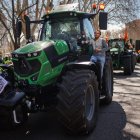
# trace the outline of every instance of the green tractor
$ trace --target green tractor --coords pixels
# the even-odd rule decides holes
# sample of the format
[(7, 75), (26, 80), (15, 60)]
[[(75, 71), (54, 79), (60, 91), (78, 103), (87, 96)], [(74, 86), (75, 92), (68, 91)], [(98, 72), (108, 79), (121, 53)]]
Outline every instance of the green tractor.
[[(4, 121), (14, 127), (25, 123), (28, 118), (28, 114), (40, 111), (45, 111), (50, 107), (55, 106), (58, 113), (58, 117), (60, 121), (69, 132), (74, 133), (88, 133), (92, 131), (96, 124), (99, 104), (100, 99), (103, 103), (107, 104), (111, 103), (113, 94), (113, 73), (111, 56), (109, 50), (106, 54), (106, 62), (104, 68), (104, 75), (102, 79), (101, 78), (100, 65), (89, 61), (92, 54), (92, 46), (90, 42), (94, 36), (94, 28), (92, 24), (92, 20), (97, 15), (94, 14), (76, 11), (74, 7), (71, 11), (68, 4), (65, 8), (62, 4), (59, 8), (54, 10), (43, 17), (44, 18), (36, 23), (42, 23), (42, 28), (39, 41), (32, 42), (12, 52), (13, 68), (7, 66), (1, 66), (3, 70), (0, 77), (3, 82), (3, 90), (0, 91), (0, 117), (3, 116)], [(102, 13), (100, 16), (101, 23), (107, 24), (107, 22), (104, 17), (106, 14)], [(76, 31), (70, 31), (72, 27), (75, 27)], [(35, 22), (29, 20), (30, 24)], [(31, 33), (28, 30), (28, 35)]]
[(113, 68), (115, 69), (119, 69), (123, 68), (124, 74), (127, 75), (131, 75), (134, 70), (136, 62), (136, 56), (131, 48), (130, 50), (128, 44), (125, 43), (125, 39), (115, 38), (117, 39), (110, 39), (108, 43), (110, 50), (112, 58), (113, 64)]

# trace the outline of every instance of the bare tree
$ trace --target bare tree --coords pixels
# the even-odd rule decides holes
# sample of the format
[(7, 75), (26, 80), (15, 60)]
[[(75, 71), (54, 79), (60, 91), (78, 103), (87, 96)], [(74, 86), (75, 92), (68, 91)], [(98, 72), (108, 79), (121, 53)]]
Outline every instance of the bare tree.
[[(14, 50), (15, 49), (19, 47), (17, 44), (16, 33), (15, 25), (16, 27), (16, 19), (19, 18), (21, 19), (22, 23), (22, 31), (24, 36), (26, 32), (25, 25), (24, 15), (26, 14), (30, 17), (32, 17), (32, 20), (36, 20), (40, 19), (43, 13), (47, 8), (52, 6), (53, 0), (0, 0), (0, 22), (6, 30), (9, 36), (13, 46), (14, 46)], [(36, 25), (33, 25), (31, 29), (32, 31), (32, 33), (34, 33), (37, 27)]]
[(79, 10), (82, 11), (93, 13), (92, 4), (95, 3), (98, 5), (101, 3), (104, 3), (105, 5), (105, 11), (108, 12), (108, 22), (111, 23), (126, 23), (135, 19), (136, 19), (138, 14), (137, 15), (139, 8), (140, 10), (138, 3), (137, 5), (138, 1), (136, 0), (64, 0), (64, 3), (71, 3), (78, 2), (79, 4)]
[[(17, 47), (16, 38), (15, 26), (16, 20), (17, 17), (21, 18), (23, 27), (23, 33), (25, 36), (25, 24), (24, 15), (27, 14), (29, 14), (27, 15), (33, 19), (31, 20), (36, 20), (40, 19), (43, 14), (44, 10), (51, 10), (51, 8), (53, 5), (53, 0), (0, 0), (0, 22), (6, 30), (6, 31), (8, 34), (15, 49)], [(79, 4), (79, 10), (92, 13), (93, 12), (92, 5), (94, 3), (98, 4), (104, 2), (105, 6), (105, 11), (108, 12), (108, 22), (113, 24), (114, 23), (126, 23), (133, 20), (137, 18), (136, 10), (140, 9), (139, 8), (137, 3), (137, 0), (93, 0), (54, 0), (55, 2), (56, 3), (63, 2), (63, 4), (70, 3), (78, 2)], [(32, 31), (30, 32), (34, 33), (36, 31), (37, 27), (36, 25), (33, 25), (31, 29)], [(13, 7), (12, 5), (13, 3)]]
[(109, 22), (110, 23), (114, 23), (114, 21), (118, 23), (126, 23), (131, 21), (137, 18), (137, 12), (139, 8), (138, 4), (136, 2), (138, 1), (134, 0), (116, 0), (114, 1), (112, 0), (107, 6), (106, 8), (109, 14), (108, 16)]

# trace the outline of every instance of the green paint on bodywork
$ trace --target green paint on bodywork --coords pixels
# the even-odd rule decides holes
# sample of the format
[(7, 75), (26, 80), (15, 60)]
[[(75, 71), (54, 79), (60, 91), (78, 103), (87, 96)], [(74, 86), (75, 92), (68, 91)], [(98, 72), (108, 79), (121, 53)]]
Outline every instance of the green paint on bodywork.
[(41, 41), (30, 43), (26, 45), (25, 46), (18, 49), (13, 52), (16, 53), (20, 53), (18, 54), (27, 53), (31, 53), (43, 50), (44, 49), (51, 44), (54, 44), (54, 41), (50, 41), (52, 40), (48, 41)]
[[(65, 41), (59, 40), (55, 40), (57, 41), (42, 41), (31, 43), (25, 46), (14, 51), (13, 54), (27, 54), (40, 51), (40, 55), (36, 57), (27, 57), (26, 60), (32, 60), (37, 59), (41, 64), (40, 70), (38, 72), (30, 74), (29, 76), (23, 75), (19, 75), (16, 73), (15, 73), (17, 80), (28, 80), (28, 84), (31, 85), (36, 85), (45, 86), (55, 82), (57, 78), (60, 74), (61, 73), (64, 66), (66, 62), (64, 62), (55, 67), (52, 67), (50, 62), (45, 53), (44, 49), (50, 46), (51, 45), (53, 45), (56, 50), (57, 54), (60, 55), (61, 55), (69, 51), (68, 45), (67, 45)], [(12, 58), (12, 60), (17, 61), (18, 61), (18, 58)], [(33, 77), (35, 77), (37, 76), (36, 80), (33, 80)]]
[(66, 48), (67, 44), (66, 42), (61, 40), (62, 41), (58, 41), (57, 39), (55, 46), (55, 48), (58, 54), (60, 55), (64, 53), (69, 51), (69, 48), (67, 46)]

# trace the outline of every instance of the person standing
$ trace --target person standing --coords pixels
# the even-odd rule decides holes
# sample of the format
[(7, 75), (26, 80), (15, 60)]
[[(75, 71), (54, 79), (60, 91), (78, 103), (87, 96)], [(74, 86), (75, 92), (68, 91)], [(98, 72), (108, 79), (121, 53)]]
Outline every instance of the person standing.
[(100, 37), (101, 35), (101, 31), (99, 30), (97, 30), (94, 32), (95, 36), (94, 40), (92, 42), (93, 49), (93, 53), (91, 57), (90, 61), (95, 62), (96, 62), (100, 63), (101, 69), (101, 79), (103, 75), (103, 71), (105, 62), (106, 51), (108, 50), (108, 46), (105, 40)]

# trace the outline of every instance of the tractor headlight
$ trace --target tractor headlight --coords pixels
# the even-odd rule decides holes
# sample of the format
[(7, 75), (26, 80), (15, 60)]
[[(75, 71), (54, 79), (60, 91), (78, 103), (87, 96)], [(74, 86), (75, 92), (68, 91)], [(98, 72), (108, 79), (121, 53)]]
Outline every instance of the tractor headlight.
[(28, 52), (27, 57), (35, 57), (39, 56), (41, 52), (40, 51), (38, 52), (29, 53)]
[(39, 54), (36, 52), (32, 54), (34, 55), (32, 56), (37, 56)]
[(111, 51), (111, 55), (115, 55), (119, 53), (116, 51)]
[(29, 54), (27, 54), (28, 57), (32, 57), (31, 56), (30, 52)]
[(21, 54), (16, 54), (18, 53), (12, 54), (13, 59), (14, 58), (17, 58), (24, 57), (28, 58), (35, 57), (39, 56), (41, 53), (41, 51), (39, 51), (37, 52), (28, 53), (24, 54), (25, 53)]
[(12, 54), (12, 58), (18, 58), (19, 57), (18, 54)]
[(114, 54), (118, 54), (118, 52), (114, 52)]
[(18, 54), (15, 54), (15, 57), (18, 58)]

